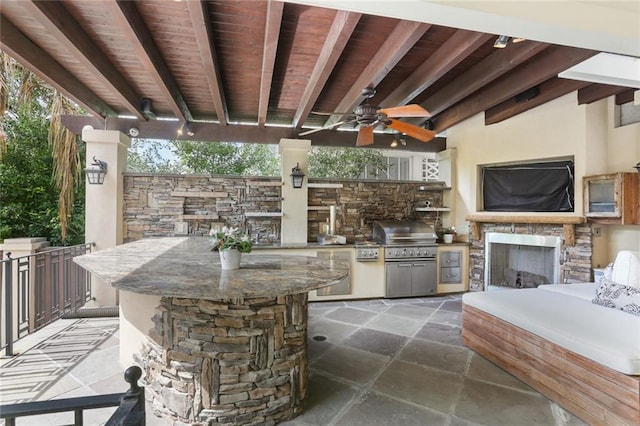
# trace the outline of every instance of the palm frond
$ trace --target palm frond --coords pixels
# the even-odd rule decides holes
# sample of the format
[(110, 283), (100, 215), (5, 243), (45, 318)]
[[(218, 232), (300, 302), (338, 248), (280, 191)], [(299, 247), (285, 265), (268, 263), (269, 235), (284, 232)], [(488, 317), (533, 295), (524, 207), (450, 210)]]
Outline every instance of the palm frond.
[(60, 116), (74, 112), (74, 108), (72, 103), (58, 91), (54, 91), (53, 99), (51, 107), (51, 121), (49, 133), (49, 142), (52, 148), (54, 168), (53, 173), (54, 182), (59, 191), (59, 216), (62, 240), (66, 239), (69, 220), (73, 212), (75, 184), (81, 180), (81, 162), (75, 135), (62, 125)]

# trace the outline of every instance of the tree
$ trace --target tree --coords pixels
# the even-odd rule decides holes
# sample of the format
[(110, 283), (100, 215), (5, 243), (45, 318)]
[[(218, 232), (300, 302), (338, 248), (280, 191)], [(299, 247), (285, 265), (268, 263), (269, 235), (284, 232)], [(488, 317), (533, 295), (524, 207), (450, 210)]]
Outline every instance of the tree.
[(365, 168), (376, 170), (380, 169), (385, 170), (387, 166), (384, 157), (380, 151), (372, 149), (352, 148), (341, 148), (313, 147), (309, 156), (309, 175), (312, 177), (325, 177), (351, 179), (356, 179), (364, 172)]
[(73, 212), (67, 222), (67, 229), (63, 236), (62, 227), (60, 223), (58, 204), (58, 195), (53, 178), (54, 163), (51, 146), (47, 143), (49, 122), (46, 118), (21, 110), (16, 114), (5, 114), (4, 127), (8, 143), (0, 161), (0, 240), (29, 236), (46, 237), (53, 245), (76, 244), (84, 242), (84, 186), (79, 186), (74, 189), (75, 202)]
[(205, 142), (190, 142), (184, 141), (176, 144), (176, 153), (181, 159), (184, 165), (194, 173), (204, 173), (230, 175), (265, 176), (279, 176), (279, 158), (274, 146), (259, 144), (235, 143)]
[(174, 145), (175, 141), (170, 141), (150, 139), (133, 139), (128, 153), (127, 164), (129, 170), (144, 173), (163, 173), (178, 174), (187, 173), (186, 168), (175, 154)]
[[(81, 154), (77, 138), (60, 124), (60, 115), (79, 111), (78, 107), (9, 57), (6, 53), (0, 52), (0, 147), (3, 179), (16, 187), (0, 185), (0, 199), (5, 216), (0, 217), (3, 230), (0, 234), (3, 238), (10, 236), (53, 236), (55, 244), (76, 241), (76, 229), (83, 229), (82, 223), (77, 222), (78, 217), (83, 217), (84, 195), (78, 200), (78, 194), (83, 193), (83, 184)], [(50, 214), (46, 196), (41, 206), (29, 203), (29, 195), (23, 191), (29, 189), (20, 187), (19, 179), (24, 179), (23, 185), (31, 181), (28, 176), (20, 175), (26, 171), (49, 174), (43, 177), (54, 183), (46, 188), (47, 194), (57, 197), (55, 221)], [(18, 168), (12, 166), (20, 163), (19, 155), (27, 155), (27, 164), (43, 164), (35, 158), (49, 155), (52, 167)], [(48, 218), (47, 222), (26, 226), (21, 220), (27, 218), (43, 220)], [(25, 203), (21, 208), (19, 198), (13, 197), (16, 192), (26, 196)], [(74, 239), (67, 238), (67, 231), (73, 227)], [(41, 185), (31, 189), (36, 193), (46, 186)], [(5, 209), (8, 199), (13, 203), (9, 210)], [(34, 184), (41, 183), (38, 176), (33, 176)], [(18, 222), (13, 228), (14, 219)], [(25, 145), (24, 149), (18, 145)]]

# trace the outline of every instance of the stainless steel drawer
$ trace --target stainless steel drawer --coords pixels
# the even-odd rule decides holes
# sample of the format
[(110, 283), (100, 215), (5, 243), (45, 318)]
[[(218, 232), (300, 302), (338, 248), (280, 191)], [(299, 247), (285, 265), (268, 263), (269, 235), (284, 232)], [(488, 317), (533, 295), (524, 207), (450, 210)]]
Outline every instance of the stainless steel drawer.
[(441, 267), (458, 267), (461, 265), (461, 261), (462, 251), (444, 251), (439, 253), (439, 262)]
[(461, 282), (461, 267), (440, 267), (440, 284), (457, 283)]

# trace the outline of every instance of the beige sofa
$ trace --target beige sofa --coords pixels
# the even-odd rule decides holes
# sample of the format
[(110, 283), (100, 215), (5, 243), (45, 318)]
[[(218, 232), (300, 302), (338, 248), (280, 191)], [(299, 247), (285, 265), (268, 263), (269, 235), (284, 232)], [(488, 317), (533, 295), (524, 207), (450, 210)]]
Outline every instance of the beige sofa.
[[(463, 341), (469, 347), (500, 366), (590, 424), (599, 425), (640, 425), (640, 316), (618, 309), (602, 306), (592, 302), (601, 283), (547, 285), (532, 289), (494, 291), (479, 293), (468, 293), (463, 296)], [(618, 253), (609, 280), (640, 291), (640, 252), (624, 252)]]

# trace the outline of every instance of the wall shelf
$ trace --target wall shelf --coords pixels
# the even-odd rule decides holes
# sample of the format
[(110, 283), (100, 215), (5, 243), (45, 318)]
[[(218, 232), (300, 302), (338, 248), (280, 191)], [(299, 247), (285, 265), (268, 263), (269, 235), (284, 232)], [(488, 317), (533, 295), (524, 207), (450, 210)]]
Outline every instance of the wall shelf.
[[(330, 206), (307, 206), (307, 210), (312, 211), (328, 211), (330, 210)], [(338, 206), (336, 208), (337, 211), (340, 211), (342, 207)]]
[(216, 215), (206, 215), (192, 214), (186, 215), (182, 215), (182, 219), (185, 220), (218, 220), (220, 216)]
[(227, 197), (230, 195), (226, 192), (219, 192), (197, 191), (171, 191), (170, 195), (173, 197), (178, 197), (201, 198), (208, 198)]
[(418, 207), (414, 209), (416, 210), (414, 211), (421, 212), (449, 212), (452, 210), (448, 207)]
[(340, 183), (310, 183), (306, 186), (309, 188), (343, 188), (344, 185)]
[(245, 212), (245, 216), (248, 217), (282, 217), (283, 213), (281, 212)]

